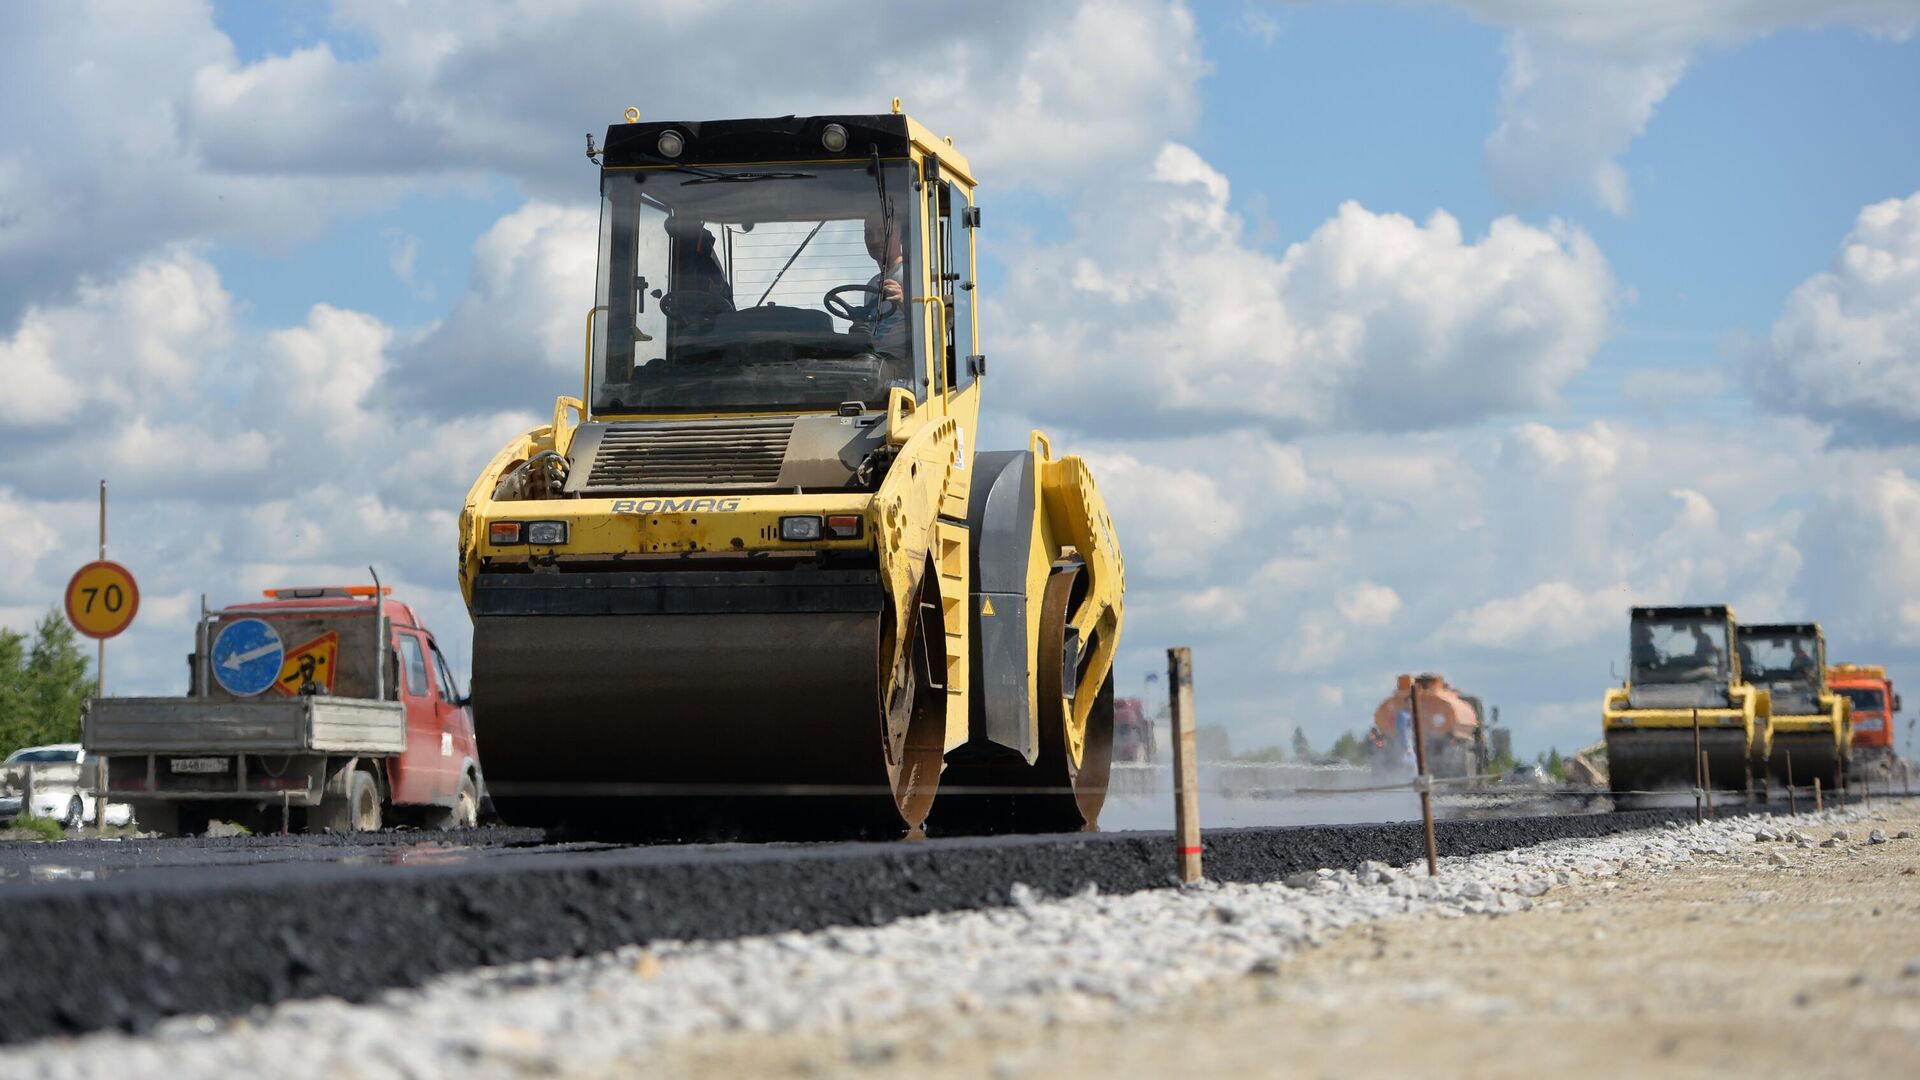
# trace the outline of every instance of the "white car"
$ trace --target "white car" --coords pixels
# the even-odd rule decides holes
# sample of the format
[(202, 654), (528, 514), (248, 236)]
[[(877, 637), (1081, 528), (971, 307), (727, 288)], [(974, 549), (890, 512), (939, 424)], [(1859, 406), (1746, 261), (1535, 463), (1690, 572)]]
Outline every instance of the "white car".
[[(18, 749), (9, 754), (0, 766), (8, 775), (8, 793), (0, 796), (0, 818), (17, 817), (24, 811), (31, 816), (59, 821), (70, 829), (95, 821), (95, 801), (91, 785), (94, 780), (85, 749), (79, 744), (52, 744)], [(129, 824), (132, 818), (130, 807), (123, 803), (108, 803), (106, 810), (107, 825), (122, 826)], [(21, 794), (26, 770), (20, 766), (32, 766), (33, 786), (30, 806), (26, 805)]]
[(1549, 782), (1549, 777), (1540, 765), (1533, 763), (1522, 763), (1513, 768), (1502, 780), (1504, 784), (1518, 786), (1546, 786)]

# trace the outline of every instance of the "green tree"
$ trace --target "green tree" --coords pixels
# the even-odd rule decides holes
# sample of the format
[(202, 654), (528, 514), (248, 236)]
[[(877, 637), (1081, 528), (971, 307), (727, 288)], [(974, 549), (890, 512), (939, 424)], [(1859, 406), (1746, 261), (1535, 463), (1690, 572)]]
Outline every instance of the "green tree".
[(1266, 747), (1237, 755), (1234, 760), (1241, 762), (1254, 763), (1284, 763), (1288, 757), (1285, 748), (1279, 745), (1271, 745)]
[(1292, 740), (1292, 754), (1294, 759), (1302, 763), (1311, 763), (1314, 759), (1314, 753), (1308, 738), (1300, 727), (1296, 727)]
[(1333, 745), (1330, 756), (1336, 761), (1357, 765), (1366, 765), (1371, 755), (1367, 742), (1354, 733), (1350, 731), (1341, 735)]
[(57, 609), (49, 611), (36, 625), (30, 645), (25, 636), (12, 630), (0, 629), (0, 753), (28, 745), (79, 741), (81, 731), (82, 702), (96, 692), (97, 682), (89, 673), (89, 661), (76, 633)]

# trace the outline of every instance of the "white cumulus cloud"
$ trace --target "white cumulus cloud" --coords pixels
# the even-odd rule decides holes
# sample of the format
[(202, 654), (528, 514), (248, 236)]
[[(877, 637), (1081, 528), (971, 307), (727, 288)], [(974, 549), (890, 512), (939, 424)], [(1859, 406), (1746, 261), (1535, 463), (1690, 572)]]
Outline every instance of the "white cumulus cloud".
[(1752, 368), (1757, 391), (1771, 405), (1835, 422), (1841, 436), (1920, 436), (1920, 194), (1890, 199), (1863, 208), (1829, 269), (1807, 278), (1788, 298)]
[(1017, 254), (1003, 303), (992, 305), (992, 323), (1015, 356), (1008, 370), (1021, 398), (1044, 418), (1054, 403), (1162, 429), (1255, 424), (1280, 432), (1344, 429), (1425, 429), (1551, 403), (1562, 385), (1586, 365), (1604, 335), (1614, 281), (1606, 260), (1585, 232), (1556, 223), (1540, 227), (1501, 217), (1482, 238), (1467, 239), (1453, 216), (1437, 211), (1424, 223), (1348, 203), (1307, 238), (1275, 256), (1249, 243), (1224, 178), (1189, 148), (1171, 144), (1160, 150), (1150, 174), (1082, 212), (1071, 242)]

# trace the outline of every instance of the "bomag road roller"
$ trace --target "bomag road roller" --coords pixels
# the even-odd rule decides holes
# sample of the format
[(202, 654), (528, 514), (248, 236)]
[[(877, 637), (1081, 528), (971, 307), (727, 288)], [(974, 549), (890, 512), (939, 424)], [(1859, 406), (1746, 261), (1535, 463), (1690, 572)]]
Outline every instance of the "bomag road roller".
[(1769, 772), (1772, 778), (1787, 784), (1791, 765), (1791, 783), (1808, 787), (1818, 777), (1827, 790), (1840, 790), (1850, 757), (1852, 735), (1851, 700), (1828, 688), (1824, 637), (1818, 623), (1746, 625), (1737, 628), (1737, 659), (1748, 683), (1767, 690), (1771, 703)]
[[(1703, 767), (1705, 786), (1721, 789), (1764, 792), (1769, 749), (1771, 702), (1767, 689), (1748, 684), (1735, 648), (1737, 624), (1728, 606), (1636, 607), (1631, 609), (1629, 671), (1624, 685), (1607, 691), (1602, 706), (1610, 786), (1617, 797), (1632, 797), (1631, 793), (1692, 790)], [(1704, 767), (1696, 754), (1696, 721), (1699, 751), (1705, 758)]]
[(459, 573), (475, 623), (473, 704), (496, 804), (507, 820), (599, 831), (689, 835), (896, 834), (923, 828), (948, 765), (966, 776), (975, 820), (999, 830), (1092, 828), (1105, 795), (1112, 741), (1112, 663), (1122, 625), (1123, 564), (1110, 519), (1086, 465), (1033, 432), (1026, 449), (981, 452), (977, 438), (987, 367), (977, 332), (975, 175), (954, 145), (898, 111), (886, 114), (642, 123), (634, 109), (587, 153), (599, 161), (602, 199), (597, 292), (586, 315), (584, 394), (556, 401), (552, 421), (510, 441), (473, 485), (463, 512)]

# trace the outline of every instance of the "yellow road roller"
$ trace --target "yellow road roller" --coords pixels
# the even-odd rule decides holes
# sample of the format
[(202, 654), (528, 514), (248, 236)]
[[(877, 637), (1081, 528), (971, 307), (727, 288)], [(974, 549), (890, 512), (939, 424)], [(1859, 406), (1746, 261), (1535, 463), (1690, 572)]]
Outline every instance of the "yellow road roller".
[(598, 287), (585, 316), (584, 392), (557, 399), (551, 421), (509, 441), (472, 486), (461, 517), (460, 578), (475, 625), (473, 707), (496, 805), (508, 821), (596, 831), (704, 837), (912, 833), (926, 826), (1031, 831), (1094, 827), (1111, 764), (1114, 655), (1123, 623), (1124, 569), (1111, 521), (1087, 466), (1034, 431), (1024, 449), (982, 452), (977, 439), (988, 365), (978, 337), (975, 174), (959, 150), (898, 109), (883, 114), (643, 123), (634, 109), (587, 152), (601, 167)]
[(1748, 682), (1767, 691), (1771, 701), (1769, 772), (1774, 780), (1799, 786), (1808, 788), (1817, 777), (1829, 791), (1839, 791), (1846, 771), (1852, 742), (1851, 700), (1828, 688), (1824, 636), (1818, 623), (1743, 625), (1737, 631), (1739, 662)]
[[(1629, 672), (1623, 686), (1608, 690), (1603, 700), (1603, 724), (1608, 754), (1610, 786), (1617, 796), (1631, 797), (1636, 793), (1692, 790), (1703, 767), (1706, 787), (1764, 793), (1770, 743), (1771, 700), (1767, 689), (1748, 683), (1736, 648), (1738, 627), (1732, 610), (1724, 605), (1684, 607), (1635, 607), (1630, 610)], [(1698, 749), (1705, 756), (1704, 768), (1696, 754), (1696, 724)]]

